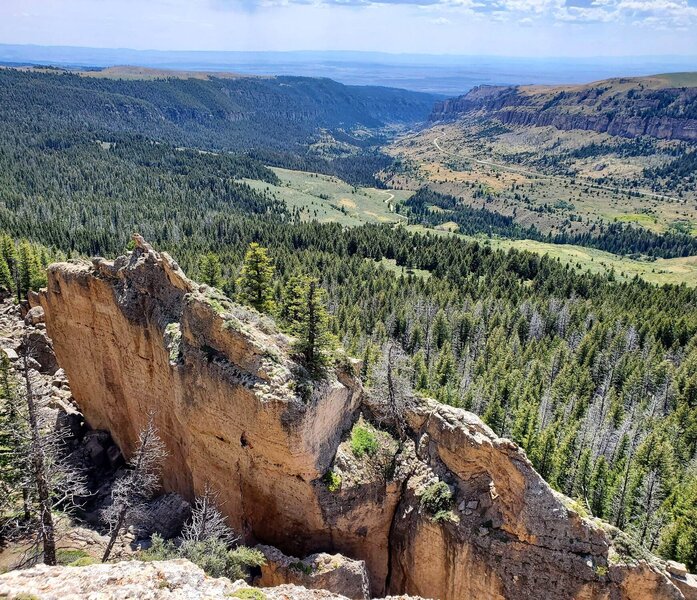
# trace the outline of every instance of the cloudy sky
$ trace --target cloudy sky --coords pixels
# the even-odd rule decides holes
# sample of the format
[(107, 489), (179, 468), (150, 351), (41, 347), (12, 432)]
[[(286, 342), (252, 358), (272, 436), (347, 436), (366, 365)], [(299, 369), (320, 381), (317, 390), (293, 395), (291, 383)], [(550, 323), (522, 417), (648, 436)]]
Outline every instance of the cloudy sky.
[(510, 56), (612, 56), (697, 55), (697, 0), (199, 0), (0, 0), (0, 43), (172, 50), (355, 50), (420, 53), (479, 54)]

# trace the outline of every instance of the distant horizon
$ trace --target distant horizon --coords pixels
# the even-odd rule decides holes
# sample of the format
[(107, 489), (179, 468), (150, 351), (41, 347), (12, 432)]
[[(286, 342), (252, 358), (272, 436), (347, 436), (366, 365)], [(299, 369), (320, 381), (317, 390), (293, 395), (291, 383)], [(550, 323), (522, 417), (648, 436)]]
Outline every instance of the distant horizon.
[(326, 50), (306, 48), (302, 49), (278, 50), (221, 50), (201, 48), (193, 49), (170, 49), (105, 46), (66, 44), (49, 44), (29, 43), (13, 44), (0, 42), (0, 49), (6, 47), (28, 47), (50, 49), (69, 49), (109, 51), (118, 51), (140, 53), (146, 53), (191, 54), (195, 53), (208, 54), (297, 54), (376, 55), (394, 57), (412, 57), (501, 59), (539, 61), (554, 60), (573, 61), (594, 60), (607, 61), (631, 59), (652, 60), (660, 61), (665, 59), (686, 60), (695, 60), (694, 69), (697, 72), (697, 54), (642, 54), (608, 55), (604, 54), (572, 55), (551, 54), (547, 55), (526, 55), (522, 54), (512, 55), (500, 54), (440, 52), (440, 53), (397, 51), (369, 50), (335, 49)]
[(516, 57), (473, 55), (394, 53), (368, 51), (314, 50), (273, 51), (143, 50), (124, 48), (101, 48), (78, 46), (47, 46), (35, 44), (16, 45), (0, 44), (0, 62), (9, 65), (37, 65), (79, 69), (118, 67), (136, 67), (212, 73), (219, 72), (237, 73), (245, 75), (289, 75), (330, 78), (350, 85), (377, 85), (426, 92), (444, 96), (461, 95), (476, 85), (581, 84), (615, 77), (656, 75), (669, 72), (697, 71), (697, 58), (676, 56), (610, 57)]

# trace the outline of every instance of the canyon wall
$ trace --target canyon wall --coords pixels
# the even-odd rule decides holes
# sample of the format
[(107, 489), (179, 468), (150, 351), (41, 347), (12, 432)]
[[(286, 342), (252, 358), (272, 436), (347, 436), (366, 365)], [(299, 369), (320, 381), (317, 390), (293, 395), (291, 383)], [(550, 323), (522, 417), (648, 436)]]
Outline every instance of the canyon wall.
[[(347, 366), (309, 385), (290, 350), (290, 341), (269, 319), (233, 303), (215, 290), (189, 281), (169, 255), (157, 253), (137, 235), (135, 251), (112, 262), (101, 259), (52, 265), (48, 271), (48, 287), (39, 297), (58, 360), (68, 376), (75, 399), (92, 427), (108, 429), (126, 457), (132, 453), (139, 430), (152, 414), (169, 452), (162, 486), (191, 499), (209, 484), (217, 491), (230, 524), (248, 543), (261, 542), (298, 557), (317, 552), (338, 552), (366, 562), (371, 594), (406, 593), (446, 600), (485, 598), (680, 599), (684, 597), (657, 559), (616, 554), (607, 528), (579, 516), (565, 499), (547, 486), (515, 443), (498, 437), (475, 416), (428, 400), (416, 400), (406, 416), (408, 439), (394, 447), (388, 463), (375, 470), (351, 455), (346, 435), (359, 416), (369, 421), (377, 410)], [(444, 519), (430, 514), (420, 498), (438, 481), (447, 483), (453, 495), (452, 509)], [(339, 485), (326, 484), (329, 470), (340, 476)]]
[(567, 87), (562, 89), (539, 86), (522, 87), (480, 86), (459, 97), (447, 99), (437, 103), (430, 117), (431, 121), (446, 121), (465, 117), (482, 118), (494, 118), (505, 125), (524, 126), (552, 126), (561, 130), (588, 130), (628, 138), (647, 136), (661, 139), (697, 142), (697, 88), (642, 89), (638, 87), (618, 90), (604, 81), (590, 86)]

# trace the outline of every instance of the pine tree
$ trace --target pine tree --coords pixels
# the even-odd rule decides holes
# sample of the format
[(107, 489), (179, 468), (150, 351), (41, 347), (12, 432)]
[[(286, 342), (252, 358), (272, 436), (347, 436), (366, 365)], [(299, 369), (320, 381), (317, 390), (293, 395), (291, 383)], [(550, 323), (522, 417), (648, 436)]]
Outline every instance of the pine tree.
[(582, 500), (587, 504), (590, 494), (591, 489), (592, 471), (591, 454), (589, 448), (582, 451), (579, 461), (575, 482), (574, 496)]
[(453, 381), (457, 372), (454, 358), (450, 342), (445, 341), (438, 356), (435, 367), (436, 375), (436, 380), (439, 386), (444, 386)]
[(659, 551), (663, 557), (679, 561), (685, 564), (690, 572), (697, 572), (697, 476), (693, 470), (686, 482), (675, 489), (671, 497), (671, 505), (670, 510), (674, 519), (673, 523), (666, 528), (661, 537)]
[(503, 432), (505, 421), (505, 411), (502, 406), (499, 398), (494, 398), (488, 405), (482, 416), (482, 418), (487, 425), (498, 435), (503, 435), (504, 431)]
[(443, 346), (450, 338), (450, 328), (444, 311), (441, 308), (436, 315), (433, 327), (433, 337), (436, 348), (440, 350)]
[(330, 352), (334, 346), (334, 341), (329, 331), (329, 319), (325, 303), (325, 293), (315, 278), (306, 278), (303, 284), (301, 297), (303, 301), (298, 319), (293, 329), (296, 338), (295, 347), (296, 351), (302, 356), (307, 367), (314, 375), (320, 374), (330, 361)]
[(219, 494), (206, 484), (203, 495), (196, 497), (194, 506), (191, 512), (191, 520), (184, 525), (181, 536), (184, 542), (200, 542), (211, 539), (222, 541), (227, 544), (231, 544), (238, 539), (226, 522), (226, 518), (218, 508)]
[(14, 280), (14, 275), (17, 265), (17, 253), (15, 245), (11, 237), (5, 233), (0, 236), (0, 254), (5, 261), (10, 271), (13, 275), (13, 282)]
[(536, 469), (542, 477), (553, 485), (557, 485), (554, 479), (554, 452), (557, 446), (558, 426), (552, 425), (544, 430), (536, 437), (534, 446), (529, 450), (525, 449)]
[(202, 258), (200, 268), (200, 277), (202, 282), (212, 287), (219, 288), (222, 282), (222, 271), (220, 259), (216, 254), (209, 252)]
[(0, 255), (0, 298), (5, 294), (11, 294), (14, 288), (14, 284), (11, 272), (6, 260), (5, 259), (1, 252)]
[(256, 243), (251, 243), (245, 256), (244, 263), (237, 282), (240, 302), (250, 305), (261, 312), (270, 313), (274, 308), (275, 304), (273, 300), (273, 285), (274, 267), (268, 255), (267, 249)]
[(12, 511), (20, 490), (23, 473), (27, 468), (25, 441), (28, 437), (26, 423), (26, 416), (20, 413), (21, 408), (15, 384), (10, 373), (10, 362), (5, 353), (0, 350), (0, 516), (7, 510)]
[(530, 455), (533, 451), (537, 436), (538, 409), (532, 402), (523, 400), (519, 403), (511, 430), (511, 437)]
[(278, 314), (282, 324), (292, 330), (300, 320), (302, 312), (305, 278), (298, 275), (294, 275), (288, 280), (283, 288)]
[(17, 294), (18, 300), (22, 300), (26, 295), (29, 290), (34, 290), (38, 289), (44, 285), (46, 280), (38, 258), (36, 254), (28, 241), (23, 240), (20, 242), (17, 263), (18, 277)]
[(429, 389), (429, 380), (428, 367), (425, 360), (425, 356), (423, 350), (419, 350), (414, 356), (413, 361), (413, 376), (414, 380), (413, 383), (414, 387), (417, 391), (424, 392)]
[(601, 518), (605, 517), (607, 505), (607, 499), (609, 483), (609, 473), (606, 459), (601, 455), (596, 462), (591, 481), (591, 490), (590, 507), (593, 515)]

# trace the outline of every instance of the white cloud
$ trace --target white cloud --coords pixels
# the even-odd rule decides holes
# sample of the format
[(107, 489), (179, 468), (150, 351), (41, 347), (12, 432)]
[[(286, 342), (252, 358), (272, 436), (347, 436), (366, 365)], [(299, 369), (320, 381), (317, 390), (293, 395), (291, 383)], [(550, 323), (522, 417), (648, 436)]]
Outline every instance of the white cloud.
[(22, 43), (151, 49), (252, 50), (377, 50), (383, 51), (522, 56), (683, 54), (697, 56), (697, 8), (692, 0), (147, 0), (0, 0), (0, 40), (5, 43)]

